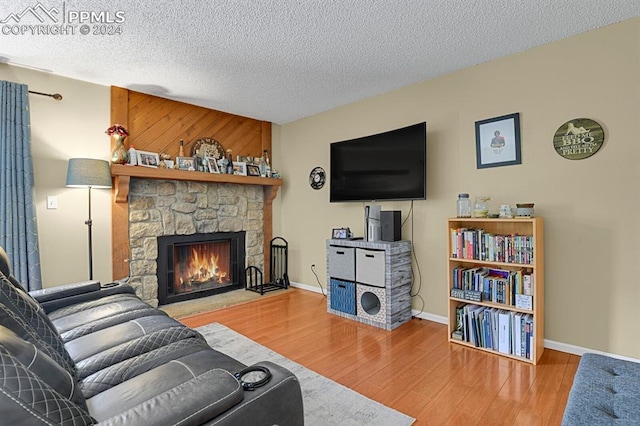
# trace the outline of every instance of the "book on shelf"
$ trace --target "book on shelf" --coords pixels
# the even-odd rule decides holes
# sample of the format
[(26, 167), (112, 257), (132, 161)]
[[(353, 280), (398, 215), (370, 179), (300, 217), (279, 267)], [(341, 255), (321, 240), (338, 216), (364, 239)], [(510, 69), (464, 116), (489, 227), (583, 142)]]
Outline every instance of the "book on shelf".
[(512, 349), (513, 354), (517, 356), (521, 356), (521, 347), (522, 337), (521, 333), (522, 325), (522, 313), (515, 313), (513, 316), (513, 324), (512, 328), (513, 332), (513, 351)]
[(525, 326), (526, 334), (525, 332), (526, 340), (526, 352), (525, 357), (532, 360), (533, 344), (533, 318), (530, 314), (526, 314)]
[(498, 317), (499, 325), (498, 323), (499, 330), (498, 351), (505, 354), (511, 354), (511, 318), (510, 320), (511, 313), (506, 311), (499, 311)]
[(522, 294), (531, 295), (533, 295), (533, 285), (534, 287), (533, 279), (533, 275), (531, 274), (525, 274), (527, 275), (523, 275), (523, 290)]

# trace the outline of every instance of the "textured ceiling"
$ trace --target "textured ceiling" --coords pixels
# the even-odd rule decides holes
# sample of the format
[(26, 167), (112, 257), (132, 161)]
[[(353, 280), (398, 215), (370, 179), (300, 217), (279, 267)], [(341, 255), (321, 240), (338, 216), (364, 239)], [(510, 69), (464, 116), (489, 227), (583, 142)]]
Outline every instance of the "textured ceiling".
[[(116, 1), (0, 0), (0, 62), (26, 66), (64, 76), (104, 85), (113, 85), (254, 118), (281, 124), (457, 70), (640, 15), (640, 0), (388, 0), (272, 0)], [(92, 32), (110, 28), (86, 21), (91, 34), (81, 35), (80, 11), (92, 12), (104, 21), (124, 20), (119, 25), (121, 35), (97, 35)], [(62, 35), (29, 34), (37, 24), (48, 30), (57, 25), (68, 25), (75, 33)], [(55, 92), (57, 87), (36, 87), (32, 90)]]

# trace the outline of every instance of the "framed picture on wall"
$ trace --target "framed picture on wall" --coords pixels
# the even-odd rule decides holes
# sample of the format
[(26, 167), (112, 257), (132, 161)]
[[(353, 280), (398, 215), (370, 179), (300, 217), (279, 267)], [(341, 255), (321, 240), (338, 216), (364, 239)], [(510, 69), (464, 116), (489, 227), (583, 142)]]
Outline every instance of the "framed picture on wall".
[(476, 138), (476, 147), (477, 169), (503, 166), (521, 164), (520, 130), (519, 119), (519, 112), (507, 115), (483, 120), (475, 122)]

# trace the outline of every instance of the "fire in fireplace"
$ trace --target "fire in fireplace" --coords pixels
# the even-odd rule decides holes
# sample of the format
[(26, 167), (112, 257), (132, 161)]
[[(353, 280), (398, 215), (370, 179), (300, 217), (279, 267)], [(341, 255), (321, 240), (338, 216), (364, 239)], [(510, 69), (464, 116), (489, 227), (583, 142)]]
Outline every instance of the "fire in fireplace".
[(202, 297), (244, 287), (245, 241), (245, 232), (240, 232), (167, 236), (158, 237), (158, 292), (159, 304), (166, 304), (198, 297)]
[(230, 266), (230, 240), (220, 241), (187, 245), (174, 245), (174, 283), (174, 293), (184, 293), (229, 285), (231, 281)]

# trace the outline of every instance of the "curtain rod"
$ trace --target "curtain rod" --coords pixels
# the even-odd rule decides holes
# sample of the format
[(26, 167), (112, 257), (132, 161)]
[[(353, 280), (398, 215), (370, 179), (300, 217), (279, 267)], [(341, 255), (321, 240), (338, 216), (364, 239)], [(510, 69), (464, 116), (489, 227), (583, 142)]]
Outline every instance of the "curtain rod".
[(34, 94), (51, 97), (56, 100), (59, 101), (63, 99), (62, 95), (57, 93), (53, 94), (49, 94), (40, 92), (34, 91), (29, 90), (28, 92), (32, 94)]

